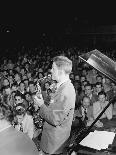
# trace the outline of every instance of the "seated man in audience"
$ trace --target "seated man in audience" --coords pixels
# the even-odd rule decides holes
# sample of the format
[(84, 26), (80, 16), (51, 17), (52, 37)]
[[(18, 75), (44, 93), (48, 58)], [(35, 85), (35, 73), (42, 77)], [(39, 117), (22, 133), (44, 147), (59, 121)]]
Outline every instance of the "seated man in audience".
[(98, 97), (98, 93), (102, 91), (103, 89), (102, 83), (101, 82), (97, 82), (95, 85), (96, 91), (95, 93)]
[[(91, 102), (89, 97), (88, 96), (84, 96), (82, 100), (81, 112), (82, 116), (82, 120), (85, 122), (86, 126), (90, 126), (94, 121), (93, 112), (93, 107), (94, 106), (90, 105), (90, 101)], [(98, 121), (99, 122), (95, 123), (95, 126), (98, 127), (98, 128), (103, 126), (103, 124), (102, 123)]]
[(17, 91), (14, 97), (15, 101), (14, 109), (15, 107), (16, 106), (20, 103), (24, 104), (27, 111), (28, 106), (28, 102), (24, 99), (24, 95), (22, 94), (18, 91)]
[(17, 125), (15, 125), (15, 128), (19, 131), (21, 131), (25, 133), (32, 139), (34, 134), (34, 125), (32, 116), (27, 114), (25, 109), (23, 105), (22, 104), (18, 104), (20, 105), (17, 105), (16, 109), (16, 113)]
[[(93, 104), (93, 114), (95, 120), (98, 116), (107, 105), (109, 102), (107, 101), (106, 94), (104, 91), (102, 91), (98, 93), (98, 101)], [(112, 103), (106, 110), (103, 114), (100, 119), (107, 118), (108, 120), (112, 119), (112, 114), (113, 116), (112, 111)]]
[(97, 101), (97, 94), (96, 96), (93, 92), (93, 88), (91, 84), (89, 83), (85, 85), (85, 95), (89, 97), (90, 99), (90, 104), (93, 105), (93, 103)]

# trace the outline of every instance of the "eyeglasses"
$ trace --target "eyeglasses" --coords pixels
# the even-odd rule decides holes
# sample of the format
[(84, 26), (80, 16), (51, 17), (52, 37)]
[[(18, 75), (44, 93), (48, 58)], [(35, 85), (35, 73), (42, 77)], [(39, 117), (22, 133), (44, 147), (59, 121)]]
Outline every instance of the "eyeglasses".
[(15, 101), (20, 101), (22, 99), (15, 99)]

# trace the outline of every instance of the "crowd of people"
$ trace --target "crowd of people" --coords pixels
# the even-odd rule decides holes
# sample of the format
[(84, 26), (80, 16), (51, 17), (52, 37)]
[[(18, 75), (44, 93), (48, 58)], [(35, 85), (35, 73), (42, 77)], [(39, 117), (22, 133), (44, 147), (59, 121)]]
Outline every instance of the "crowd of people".
[[(90, 126), (104, 108), (115, 95), (116, 97), (116, 84), (112, 81), (96, 70), (87, 64), (81, 61), (78, 56), (83, 53), (90, 52), (87, 50), (80, 50), (76, 47), (70, 48), (66, 48), (62, 50), (59, 49), (57, 50), (50, 47), (45, 47), (42, 49), (40, 48), (28, 49), (28, 51), (19, 52), (14, 55), (9, 57), (5, 57), (1, 60), (0, 73), (0, 99), (1, 107), (5, 105), (12, 111), (12, 119), (11, 123), (14, 128), (18, 131), (20, 130), (29, 136), (29, 138), (33, 140), (37, 138), (41, 135), (43, 128), (42, 128), (45, 120), (40, 116), (39, 112), (39, 108), (38, 104), (34, 100), (34, 96), (37, 94), (43, 97), (44, 103), (48, 108), (53, 101), (53, 97), (55, 92), (57, 88), (57, 81), (52, 79), (51, 73), (52, 63), (52, 57), (59, 55), (65, 56), (72, 60), (73, 66), (72, 72), (70, 74), (70, 79), (75, 88), (76, 96), (75, 106), (75, 110), (73, 118), (73, 125), (77, 128), (79, 122), (78, 121), (79, 119), (83, 122), (85, 126)], [(105, 118), (111, 120), (116, 113), (116, 108), (115, 103), (112, 103), (97, 122), (96, 121), (95, 127), (99, 128), (103, 127), (102, 119)], [(110, 57), (115, 61), (115, 55), (111, 55), (114, 53), (111, 53)], [(109, 56), (109, 52), (105, 52), (103, 53)]]

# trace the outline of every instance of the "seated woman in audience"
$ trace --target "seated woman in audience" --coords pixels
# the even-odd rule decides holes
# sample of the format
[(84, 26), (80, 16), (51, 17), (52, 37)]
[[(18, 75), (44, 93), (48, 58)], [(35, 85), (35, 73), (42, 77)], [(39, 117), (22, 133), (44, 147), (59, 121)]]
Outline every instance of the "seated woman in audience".
[[(107, 105), (109, 102), (107, 100), (106, 93), (103, 91), (102, 91), (98, 93), (98, 101), (93, 104), (93, 114), (95, 120), (97, 117)], [(112, 119), (112, 114), (113, 116), (112, 111), (112, 103), (106, 110), (103, 114), (100, 119), (107, 118), (108, 120)]]

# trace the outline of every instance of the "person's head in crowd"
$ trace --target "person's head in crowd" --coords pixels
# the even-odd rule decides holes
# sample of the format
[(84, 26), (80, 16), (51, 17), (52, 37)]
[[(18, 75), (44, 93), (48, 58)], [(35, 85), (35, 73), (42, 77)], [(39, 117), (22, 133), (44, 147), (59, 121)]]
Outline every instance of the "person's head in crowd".
[(22, 76), (22, 80), (24, 80), (28, 78), (26, 77), (28, 76), (24, 75)]
[(27, 72), (27, 78), (30, 79), (32, 77), (31, 72)]
[(15, 69), (19, 74), (20, 72), (20, 67), (18, 66), (16, 66)]
[(48, 81), (44, 83), (44, 88), (42, 89), (47, 90), (50, 88), (50, 82)]
[(86, 80), (82, 82), (80, 82), (80, 83), (82, 91), (85, 91), (85, 84), (86, 86), (89, 82)]
[(43, 73), (42, 72), (38, 72), (38, 76), (37, 74), (38, 79), (44, 78), (43, 77)]
[(15, 114), (17, 119), (17, 123), (20, 124), (21, 124), (24, 119), (26, 112), (25, 108), (23, 107), (23, 103), (22, 105), (18, 105), (16, 108), (16, 110)]
[(96, 82), (98, 82), (102, 83), (102, 76), (101, 75), (97, 75), (96, 78)]
[(83, 69), (82, 71), (82, 75), (85, 76), (87, 75), (87, 73), (86, 69)]
[(111, 90), (111, 80), (107, 78), (105, 78), (105, 83), (103, 85), (104, 91), (107, 92)]
[(10, 84), (12, 84), (14, 79), (13, 80), (13, 75), (9, 75), (8, 77)]
[(81, 83), (85, 81), (86, 80), (86, 76), (82, 75), (81, 74), (80, 81)]
[(25, 63), (25, 67), (28, 72), (29, 69), (29, 63)]
[(81, 83), (79, 81), (76, 81), (75, 80), (74, 85), (75, 90), (79, 91), (77, 90), (81, 88)]
[(71, 81), (75, 82), (74, 81), (74, 77), (75, 79), (74, 73), (70, 73), (69, 78), (70, 76)]
[(90, 83), (86, 80), (81, 83), (84, 85), (84, 86)]
[(4, 86), (4, 91), (6, 95), (10, 95), (11, 94), (11, 90), (10, 86)]
[(67, 58), (68, 57), (62, 56), (57, 56), (53, 59), (52, 70), (51, 71), (52, 75), (52, 79), (58, 81), (56, 82), (60, 82), (64, 80), (69, 79), (69, 76), (72, 70), (72, 61)]
[(116, 92), (116, 84), (113, 82), (111, 82), (111, 86), (113, 91)]
[(97, 94), (103, 90), (103, 87), (101, 82), (98, 82), (94, 85), (96, 86), (96, 90)]
[(17, 82), (21, 81), (21, 77), (19, 73), (16, 73), (15, 76), (15, 81)]
[(29, 80), (28, 79), (24, 79), (23, 81), (25, 85), (25, 87), (28, 87)]
[(105, 78), (105, 83), (110, 85), (111, 84), (111, 80), (109, 78)]
[(25, 85), (23, 81), (22, 80), (19, 84), (19, 90), (22, 92), (26, 91), (25, 90)]
[(24, 76), (26, 72), (25, 70), (26, 69), (22, 67), (20, 71), (21, 75)]
[(3, 86), (9, 86), (10, 84), (8, 79), (6, 78), (4, 79), (3, 80)]
[(29, 85), (28, 83), (29, 87), (29, 92), (31, 93), (35, 93), (36, 92), (36, 88), (34, 82), (33, 81), (29, 81)]
[(12, 69), (9, 69), (9, 75), (13, 75), (14, 74)]
[(13, 114), (8, 105), (4, 104), (0, 104), (0, 130), (4, 129), (6, 127), (12, 123), (13, 119)]
[(93, 75), (97, 75), (97, 69), (96, 71), (93, 67), (92, 69), (92, 73)]
[(32, 96), (30, 92), (26, 92), (25, 95), (24, 93), (26, 101), (31, 102), (32, 100)]
[(18, 86), (17, 82), (14, 82), (11, 86), (12, 91), (17, 91), (18, 90)]
[(89, 96), (91, 95), (93, 91), (92, 87), (93, 86), (89, 83), (85, 85), (85, 93), (88, 97)]
[(6, 69), (3, 70), (3, 75), (6, 76), (8, 75), (8, 73)]
[(75, 81), (80, 81), (80, 77), (77, 73), (75, 76)]
[(18, 105), (19, 103), (23, 103), (24, 101), (24, 96), (25, 95), (21, 94), (18, 90), (14, 97), (15, 99), (15, 104)]
[(11, 94), (14, 100), (14, 97), (17, 92), (18, 91), (12, 91)]
[(89, 107), (90, 105), (90, 98), (88, 96), (84, 96), (81, 102), (81, 103), (84, 108), (85, 109)]
[(47, 77), (50, 82), (52, 79), (52, 77), (51, 73), (48, 73)]
[(98, 100), (101, 104), (105, 103), (105, 102), (107, 99), (106, 93), (103, 91), (102, 91), (98, 93)]

